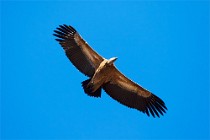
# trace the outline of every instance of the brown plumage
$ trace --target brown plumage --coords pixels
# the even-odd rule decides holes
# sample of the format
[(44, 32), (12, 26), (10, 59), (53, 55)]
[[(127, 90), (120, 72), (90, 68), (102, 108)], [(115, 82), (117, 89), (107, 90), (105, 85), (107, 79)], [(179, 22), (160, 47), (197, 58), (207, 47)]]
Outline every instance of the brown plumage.
[(101, 97), (101, 89), (104, 89), (112, 98), (125, 105), (131, 108), (134, 108), (150, 116), (150, 113), (153, 117), (158, 116), (165, 114), (167, 109), (164, 102), (158, 97), (147, 90), (143, 88), (126, 77), (115, 67), (113, 63), (118, 58), (114, 57), (108, 60), (102, 57), (98, 54), (87, 44), (73, 27), (65, 25), (61, 25), (54, 31), (57, 38), (56, 40), (58, 41), (65, 51), (66, 54), (69, 59), (78, 70), (90, 78), (82, 82), (83, 89), (87, 95), (97, 97)]

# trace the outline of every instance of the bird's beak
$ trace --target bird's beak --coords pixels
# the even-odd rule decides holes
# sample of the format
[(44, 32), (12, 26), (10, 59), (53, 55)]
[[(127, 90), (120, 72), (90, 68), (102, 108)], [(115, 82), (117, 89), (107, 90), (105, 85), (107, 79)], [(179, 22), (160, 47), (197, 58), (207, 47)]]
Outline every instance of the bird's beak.
[(117, 59), (117, 57), (113, 57), (112, 60), (114, 63)]
[(114, 57), (109, 59), (109, 64), (113, 64), (117, 59), (117, 57)]

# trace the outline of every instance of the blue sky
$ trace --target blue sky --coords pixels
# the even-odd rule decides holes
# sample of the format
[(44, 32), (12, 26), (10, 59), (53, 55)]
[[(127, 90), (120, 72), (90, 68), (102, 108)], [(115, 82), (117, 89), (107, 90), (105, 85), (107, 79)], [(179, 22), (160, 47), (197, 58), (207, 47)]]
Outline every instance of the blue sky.
[[(158, 1), (154, 2), (138, 1), (105, 1), (101, 2), (93, 1), (35, 1), (31, 2), (21, 1), (1, 1), (1, 108), (1, 139), (8, 139), (209, 139), (209, 1), (203, 1)], [(80, 83), (88, 78), (78, 72), (68, 60), (59, 44), (54, 39), (53, 30), (61, 24), (66, 24), (74, 26), (82, 36), (98, 53), (107, 58), (117, 55), (118, 59), (115, 64), (125, 75), (157, 95), (164, 100), (168, 108), (168, 112), (161, 118), (148, 117), (139, 111), (127, 108), (112, 99), (103, 91), (101, 99), (91, 98), (84, 93)]]

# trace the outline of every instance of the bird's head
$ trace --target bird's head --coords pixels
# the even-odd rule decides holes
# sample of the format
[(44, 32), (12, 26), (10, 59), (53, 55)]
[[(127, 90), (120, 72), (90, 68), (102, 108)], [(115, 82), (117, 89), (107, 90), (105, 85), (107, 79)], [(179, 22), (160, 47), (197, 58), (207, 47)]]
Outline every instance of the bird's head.
[(117, 57), (113, 57), (109, 59), (107, 63), (110, 65), (112, 65), (117, 59)]

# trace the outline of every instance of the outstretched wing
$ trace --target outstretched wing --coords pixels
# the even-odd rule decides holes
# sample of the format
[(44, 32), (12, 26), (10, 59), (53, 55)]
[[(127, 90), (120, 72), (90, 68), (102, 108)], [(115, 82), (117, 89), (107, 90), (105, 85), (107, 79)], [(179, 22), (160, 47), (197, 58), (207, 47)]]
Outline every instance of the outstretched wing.
[(112, 73), (111, 80), (103, 86), (103, 88), (112, 98), (125, 105), (131, 108), (134, 108), (145, 113), (149, 116), (150, 116), (150, 113), (153, 117), (157, 116), (160, 117), (160, 113), (162, 115), (167, 112), (166, 111), (167, 109), (164, 102), (158, 97), (140, 86), (127, 78), (120, 72), (114, 67), (114, 69)]
[(82, 38), (79, 34), (73, 27), (65, 25), (61, 25), (56, 29), (58, 30), (54, 30), (55, 34), (52, 34), (57, 37), (59, 37), (56, 39), (63, 48), (64, 49), (66, 54), (69, 59), (78, 70), (84, 74), (90, 77), (93, 76), (94, 73), (97, 68), (103, 60), (103, 58), (94, 51)]

